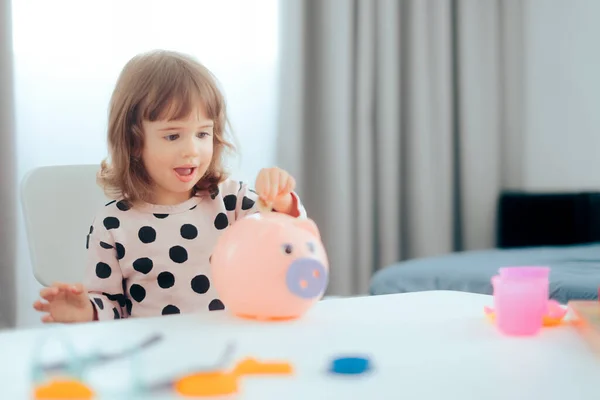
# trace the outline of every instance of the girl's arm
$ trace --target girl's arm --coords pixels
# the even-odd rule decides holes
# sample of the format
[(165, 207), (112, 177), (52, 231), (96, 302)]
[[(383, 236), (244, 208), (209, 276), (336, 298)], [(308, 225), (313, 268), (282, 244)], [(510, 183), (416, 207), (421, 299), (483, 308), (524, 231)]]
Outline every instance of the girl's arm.
[(111, 235), (103, 225), (101, 220), (92, 226), (92, 231), (89, 235), (87, 243), (88, 259), (86, 267), (84, 286), (87, 290), (91, 302), (94, 306), (95, 319), (104, 320), (126, 318), (129, 314), (127, 308), (128, 299), (124, 292), (123, 276), (118, 259), (119, 244), (115, 242)]

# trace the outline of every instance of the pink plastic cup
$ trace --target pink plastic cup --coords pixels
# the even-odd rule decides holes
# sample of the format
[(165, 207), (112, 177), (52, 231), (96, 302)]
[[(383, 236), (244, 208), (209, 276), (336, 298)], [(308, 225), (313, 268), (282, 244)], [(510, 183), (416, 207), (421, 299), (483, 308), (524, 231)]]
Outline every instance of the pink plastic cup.
[(538, 278), (549, 279), (550, 269), (551, 268), (543, 266), (513, 266), (511, 267), (505, 267), (499, 268), (499, 275), (503, 278), (516, 278), (520, 279), (525, 278)]
[(543, 266), (513, 266), (509, 267), (505, 267), (499, 268), (499, 274), (502, 280), (514, 280), (537, 279), (541, 281), (540, 284), (545, 287), (544, 297), (548, 300), (549, 298), (549, 282), (550, 268)]
[(491, 278), (494, 291), (494, 303), (497, 327), (503, 334), (514, 336), (531, 336), (536, 334), (541, 330), (543, 323), (543, 318), (547, 309), (548, 300), (546, 295), (547, 291), (547, 286), (543, 279), (524, 278), (520, 279), (515, 277), (507, 278), (500, 276), (495, 276)]

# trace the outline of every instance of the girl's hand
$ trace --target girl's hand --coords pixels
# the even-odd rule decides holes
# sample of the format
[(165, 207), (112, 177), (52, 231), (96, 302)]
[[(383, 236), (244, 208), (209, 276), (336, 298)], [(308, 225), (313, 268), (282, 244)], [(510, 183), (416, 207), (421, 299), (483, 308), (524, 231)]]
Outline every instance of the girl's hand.
[(40, 296), (45, 302), (38, 300), (34, 303), (33, 308), (38, 311), (45, 313), (40, 320), (46, 323), (51, 323), (56, 322), (60, 323), (83, 322), (94, 321), (94, 306), (92, 305), (85, 289), (81, 284), (72, 285), (61, 283), (56, 283), (49, 287), (41, 289)]
[(273, 208), (276, 211), (292, 215), (294, 214), (294, 199), (291, 193), (295, 190), (296, 183), (293, 177), (285, 171), (276, 167), (262, 169), (259, 173), (256, 180), (255, 187), (256, 191), (260, 198), (269, 208)]

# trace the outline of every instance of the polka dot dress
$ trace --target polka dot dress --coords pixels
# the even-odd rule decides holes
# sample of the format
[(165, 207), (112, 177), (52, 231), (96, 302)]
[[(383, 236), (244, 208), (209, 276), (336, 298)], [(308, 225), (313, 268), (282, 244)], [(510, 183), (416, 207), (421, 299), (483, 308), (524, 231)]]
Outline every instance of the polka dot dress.
[[(211, 253), (220, 235), (237, 220), (256, 211), (257, 195), (242, 182), (227, 180), (208, 195), (196, 197), (175, 206), (146, 205), (132, 208), (126, 201), (112, 201), (101, 209), (90, 228), (85, 244), (88, 252), (85, 285), (100, 320), (224, 310), (226, 306), (219, 298), (211, 283), (210, 268)], [(294, 193), (298, 213), (304, 217), (305, 211)]]

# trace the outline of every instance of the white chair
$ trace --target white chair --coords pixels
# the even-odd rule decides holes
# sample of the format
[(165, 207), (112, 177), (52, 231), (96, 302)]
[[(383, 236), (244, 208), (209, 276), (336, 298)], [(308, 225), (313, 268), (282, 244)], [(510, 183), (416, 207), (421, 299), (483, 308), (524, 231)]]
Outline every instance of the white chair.
[(96, 175), (100, 165), (69, 165), (67, 166), (50, 166), (36, 168), (26, 174), (21, 184), (21, 197), (30, 256), (34, 275), (40, 284), (47, 286), (55, 282), (80, 283), (84, 275), (86, 256), (86, 241), (94, 216), (100, 207), (110, 201), (96, 183)]

